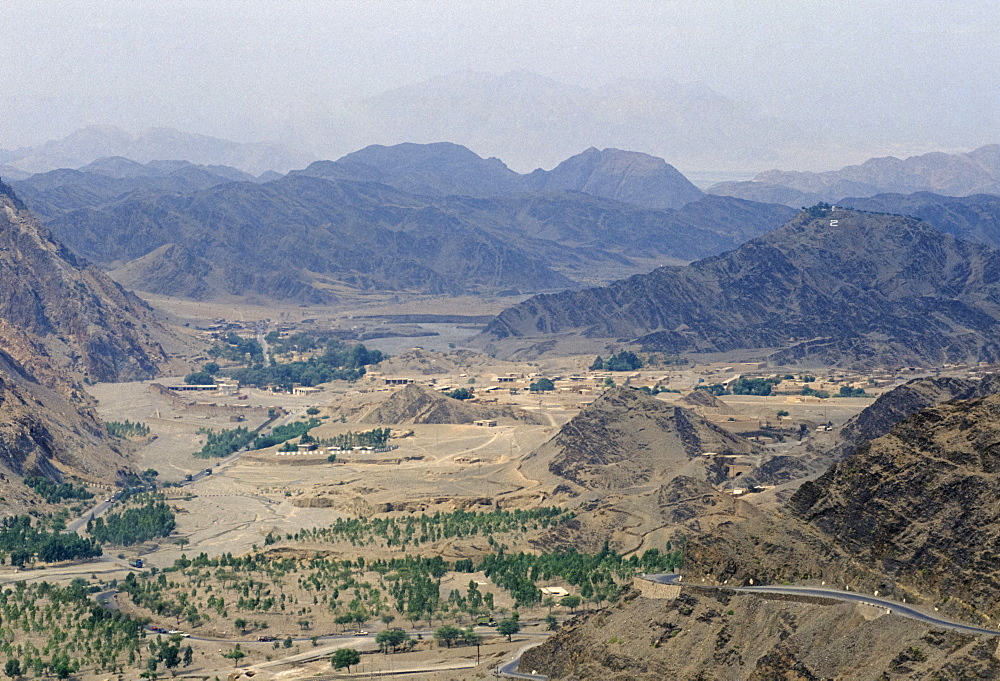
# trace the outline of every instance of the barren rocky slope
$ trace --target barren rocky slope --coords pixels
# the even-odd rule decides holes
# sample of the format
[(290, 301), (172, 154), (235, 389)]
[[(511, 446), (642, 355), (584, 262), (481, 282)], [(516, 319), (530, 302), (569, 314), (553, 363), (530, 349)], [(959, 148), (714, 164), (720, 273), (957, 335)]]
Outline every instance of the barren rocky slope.
[(129, 465), (125, 455), (97, 417), (77, 381), (80, 375), (99, 380), (125, 380), (154, 374), (165, 357), (151, 332), (164, 332), (147, 307), (108, 279), (104, 274), (76, 258), (47, 234), (34, 217), (27, 213), (11, 190), (0, 182), (0, 280), (5, 287), (0, 313), (0, 480), (4, 483), (0, 511), (22, 511), (39, 500), (18, 482), (23, 475), (42, 475), (53, 481), (69, 476), (106, 484), (114, 480), (116, 473)]
[(609, 343), (630, 339), (644, 349), (676, 353), (751, 351), (780, 363), (867, 366), (994, 360), (1000, 359), (1000, 252), (953, 238), (911, 218), (866, 214), (845, 210), (804, 212), (783, 227), (727, 253), (681, 267), (665, 267), (600, 288), (536, 296), (501, 313), (475, 341), (500, 355), (537, 354), (562, 344), (587, 342), (599, 351)]
[(76, 256), (52, 238), (48, 231), (27, 211), (8, 187), (0, 183), (0, 322), (0, 332), (5, 333), (4, 345), (15, 361), (35, 370), (38, 379), (55, 378), (63, 368), (104, 382), (153, 377), (166, 357), (157, 339), (168, 335), (145, 303), (113, 282), (107, 275)]
[(618, 490), (647, 485), (659, 485), (679, 475), (683, 475), (720, 482), (725, 473), (712, 457), (702, 456), (707, 453), (757, 456), (761, 451), (749, 441), (726, 432), (690, 410), (670, 405), (632, 388), (620, 387), (605, 392), (562, 427), (554, 437), (526, 458), (521, 469), (527, 477), (537, 477), (543, 468), (577, 490)]
[[(1000, 584), (994, 558), (1000, 553), (1000, 512), (995, 501), (1000, 493), (1000, 395), (990, 394), (931, 406), (897, 423), (887, 435), (863, 444), (816, 481), (805, 483), (781, 511), (760, 510), (713, 526), (711, 531), (689, 535), (685, 546), (684, 587), (676, 600), (650, 600), (631, 593), (609, 611), (578, 619), (545, 644), (525, 654), (523, 665), (558, 678), (597, 679), (627, 672), (628, 678), (779, 679), (888, 679), (991, 678), (1000, 674), (999, 639), (963, 635), (885, 614), (883, 610), (810, 598), (700, 590), (700, 583), (737, 585), (800, 582), (871, 593), (939, 609), (944, 616), (974, 622), (995, 621)], [(911, 385), (894, 399), (898, 407), (909, 393), (915, 403), (966, 385)]]
[(646, 599), (633, 590), (607, 611), (578, 616), (544, 644), (523, 653), (520, 669), (547, 674), (550, 678), (583, 681), (661, 681), (667, 679), (709, 681), (789, 681), (943, 679), (995, 678), (1000, 672), (996, 641), (929, 627), (870, 607), (802, 597), (740, 595), (733, 592), (687, 589), (675, 600)]
[(538, 424), (543, 423), (537, 415), (514, 407), (495, 405), (469, 403), (452, 398), (428, 387), (416, 384), (410, 384), (389, 397), (382, 403), (361, 417), (359, 423), (382, 425), (425, 424), (471, 424), (478, 420), (496, 420), (500, 423), (515, 424)]
[(853, 209), (913, 216), (923, 220), (935, 228), (959, 238), (1000, 249), (1000, 196), (981, 194), (964, 197), (951, 197), (925, 192), (909, 194), (881, 194), (868, 198), (850, 198), (842, 200), (839, 205)]

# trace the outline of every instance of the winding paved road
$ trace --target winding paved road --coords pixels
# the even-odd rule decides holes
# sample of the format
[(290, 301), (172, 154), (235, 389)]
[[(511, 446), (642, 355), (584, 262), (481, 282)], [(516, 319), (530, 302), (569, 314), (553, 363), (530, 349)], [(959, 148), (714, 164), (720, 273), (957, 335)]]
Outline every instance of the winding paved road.
[[(699, 588), (718, 588), (747, 593), (754, 593), (810, 596), (848, 602), (861, 603), (885, 608), (891, 613), (933, 625), (967, 633), (994, 636), (1000, 636), (1000, 630), (984, 628), (951, 621), (922, 611), (910, 606), (870, 595), (856, 592), (805, 586), (750, 586), (736, 587), (695, 585)], [(647, 575), (643, 577), (650, 581), (666, 584), (673, 584), (679, 582), (681, 576), (677, 574)]]
[[(1000, 637), (1000, 631), (951, 621), (919, 610), (911, 606), (860, 593), (813, 587), (779, 586), (752, 586), (736, 587), (695, 585), (699, 588), (725, 589), (745, 593), (771, 594), (809, 596), (846, 602), (859, 603), (885, 608), (889, 612), (934, 626), (977, 635)], [(525, 650), (542, 642), (531, 644), (520, 649), (512, 660), (498, 667), (499, 675), (507, 678), (524, 679), (531, 681), (546, 681), (547, 677), (543, 675), (522, 673), (518, 669), (521, 656)], [(642, 579), (664, 584), (676, 584), (682, 579), (680, 574), (642, 575)]]

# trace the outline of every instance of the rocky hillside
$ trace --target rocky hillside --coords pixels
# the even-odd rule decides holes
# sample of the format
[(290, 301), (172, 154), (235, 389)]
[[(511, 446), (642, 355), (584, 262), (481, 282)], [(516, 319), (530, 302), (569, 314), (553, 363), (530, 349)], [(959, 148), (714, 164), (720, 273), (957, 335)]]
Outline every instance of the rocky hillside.
[(141, 163), (162, 159), (184, 159), (195, 164), (232, 166), (257, 175), (269, 170), (286, 171), (309, 162), (315, 157), (294, 152), (275, 145), (237, 142), (184, 132), (168, 128), (151, 128), (135, 135), (113, 126), (92, 125), (78, 130), (62, 139), (49, 141), (38, 146), (0, 151), (0, 160), (9, 166), (25, 173), (40, 173), (62, 168), (77, 168), (102, 158), (120, 156)]
[(125, 286), (146, 291), (204, 299), (235, 296), (322, 302), (336, 299), (337, 289), (410, 291), (437, 294), (552, 290), (612, 279), (624, 272), (646, 271), (652, 262), (675, 262), (720, 252), (766, 230), (788, 216), (788, 209), (716, 197), (675, 211), (656, 211), (577, 193), (521, 194), (488, 199), (453, 196), (442, 198), (407, 193), (384, 184), (321, 177), (301, 173), (263, 184), (234, 182), (187, 194), (135, 194), (97, 208), (85, 208), (64, 214), (48, 223), (53, 232), (83, 256), (112, 269)]
[(605, 392), (562, 427), (554, 437), (528, 456), (521, 467), (525, 477), (539, 479), (547, 471), (572, 488), (584, 490), (620, 490), (647, 485), (658, 486), (677, 476), (720, 482), (725, 476), (724, 468), (715, 458), (702, 456), (707, 453), (755, 456), (760, 453), (756, 446), (744, 439), (726, 432), (688, 409), (673, 406), (631, 388), (619, 387)]
[(946, 403), (922, 411), (900, 422), (885, 436), (859, 448), (855, 454), (837, 463), (815, 482), (806, 482), (789, 502), (790, 513), (831, 538), (841, 550), (893, 580), (927, 595), (958, 600), (975, 610), (998, 616), (997, 597), (1000, 593), (1000, 574), (995, 559), (1000, 553), (1000, 510), (995, 501), (1000, 493), (1000, 396), (995, 395)]
[(536, 296), (501, 313), (476, 340), (481, 346), (502, 355), (551, 349), (559, 343), (586, 340), (597, 350), (610, 343), (629, 339), (646, 350), (680, 353), (751, 351), (780, 363), (867, 366), (998, 360), (1000, 353), (997, 332), (1000, 328), (1000, 252), (953, 238), (911, 218), (839, 210), (804, 212), (783, 227), (727, 253), (681, 267), (665, 267), (600, 288)]
[(663, 209), (678, 208), (703, 198), (704, 193), (664, 160), (647, 154), (613, 149), (599, 150), (593, 147), (567, 159), (550, 171), (539, 169), (525, 175), (514, 172), (496, 158), (484, 159), (463, 146), (444, 142), (431, 144), (402, 144), (391, 146), (373, 145), (347, 155), (336, 161), (319, 161), (296, 173), (332, 178), (380, 182), (411, 193), (432, 196), (459, 195), (481, 197), (492, 197), (531, 192), (576, 192), (648, 208)]
[(64, 370), (102, 381), (132, 380), (154, 376), (166, 358), (157, 338), (167, 334), (146, 305), (134, 295), (124, 290), (101, 271), (79, 258), (54, 239), (35, 217), (24, 209), (9, 187), (0, 183), (0, 281), (4, 287), (0, 299), (0, 333), (4, 334), (4, 347), (15, 361), (43, 380), (49, 377), (54, 381)]
[[(932, 609), (959, 620), (992, 624), (997, 619), (1000, 577), (995, 558), (1000, 552), (1000, 511), (996, 503), (1000, 483), (997, 444), (1000, 440), (1000, 395), (990, 394), (934, 405), (898, 422), (887, 435), (862, 445), (817, 480), (805, 483), (782, 510), (762, 509), (687, 537), (683, 587), (677, 599), (655, 600), (631, 591), (611, 609), (577, 618), (546, 643), (526, 653), (521, 666), (556, 678), (603, 679), (625, 669), (635, 679), (688, 678), (741, 679), (877, 679), (988, 678), (1000, 674), (997, 639), (970, 636), (932, 627), (869, 607), (806, 597), (749, 594), (699, 588), (702, 581), (722, 585), (803, 583), (877, 594)], [(967, 388), (989, 391), (992, 383), (913, 382), (877, 411), (890, 415), (913, 404)]]
[(555, 680), (600, 681), (615, 679), (654, 681), (669, 679), (732, 681), (771, 681), (950, 679), (992, 678), (1000, 673), (996, 642), (931, 627), (865, 606), (801, 597), (740, 595), (730, 591), (687, 589), (674, 601), (640, 597), (638, 590), (629, 590), (621, 601), (607, 610), (577, 616), (541, 646), (524, 651), (520, 671), (534, 670)]
[(542, 423), (538, 416), (523, 410), (509, 406), (470, 403), (452, 398), (428, 387), (416, 384), (410, 384), (389, 397), (382, 403), (359, 419), (359, 423), (378, 425), (429, 424), (471, 424), (478, 420), (495, 420), (499, 423), (514, 424), (538, 424)]
[(18, 483), (20, 476), (41, 475), (53, 480), (60, 480), (69, 475), (93, 482), (109, 483), (115, 479), (116, 472), (129, 464), (124, 454), (82, 396), (71, 394), (67, 397), (38, 383), (5, 353), (0, 352), (0, 479), (3, 492), (0, 502), (0, 511), (37, 503), (37, 498)]
[(647, 154), (611, 149), (599, 150), (592, 147), (564, 161), (550, 171), (538, 169), (525, 177), (526, 181), (533, 189), (548, 191), (574, 191), (657, 209), (678, 208), (702, 198), (705, 194), (672, 166), (661, 159)]
[(881, 194), (867, 198), (847, 198), (838, 203), (844, 207), (868, 211), (907, 215), (921, 219), (935, 228), (959, 238), (1000, 249), (1000, 196), (981, 194), (964, 197), (952, 197), (926, 192), (911, 194)]
[(858, 446), (888, 434), (895, 425), (906, 418), (924, 409), (949, 401), (983, 396), (997, 392), (996, 379), (991, 377), (981, 381), (949, 377), (930, 378), (925, 377), (914, 379), (883, 394), (869, 406), (852, 418), (841, 428), (840, 437), (846, 447), (851, 451)]
[(715, 536), (700, 535), (689, 543), (689, 571), (712, 579), (777, 583), (785, 580), (820, 579), (862, 590), (876, 590), (915, 602), (931, 603), (966, 620), (999, 615), (1000, 573), (996, 572), (993, 556), (1000, 552), (1000, 513), (994, 501), (1000, 482), (995, 456), (1000, 395), (994, 394), (930, 406), (896, 424), (887, 435), (861, 445), (813, 482), (805, 482), (783, 508), (764, 521), (737, 522)]

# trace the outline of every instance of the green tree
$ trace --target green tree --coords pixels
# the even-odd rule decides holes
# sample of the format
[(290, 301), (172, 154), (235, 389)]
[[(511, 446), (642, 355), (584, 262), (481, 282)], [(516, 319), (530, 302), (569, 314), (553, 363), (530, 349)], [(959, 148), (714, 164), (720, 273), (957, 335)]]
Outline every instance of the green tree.
[(240, 644), (237, 643), (235, 647), (228, 652), (223, 654), (223, 657), (234, 660), (234, 667), (239, 665), (240, 660), (244, 658), (247, 654), (241, 649)]
[(247, 627), (248, 623), (245, 619), (241, 618), (237, 618), (234, 622), (234, 624), (238, 630), (239, 629), (241, 634), (245, 634)]
[(562, 597), (558, 604), (568, 608), (573, 612), (581, 604), (582, 598), (578, 595), (571, 594)]
[(376, 635), (376, 642), (383, 651), (383, 652), (388, 653), (390, 649), (394, 652), (398, 648), (406, 643), (411, 637), (404, 631), (400, 629), (387, 629)]
[(550, 378), (538, 378), (537, 381), (529, 385), (529, 390), (532, 392), (536, 392), (551, 391), (555, 389), (554, 383)]
[(20, 662), (17, 658), (11, 658), (6, 661), (4, 668), (4, 674), (12, 679), (21, 676), (23, 672), (21, 667)]
[(507, 637), (510, 642), (512, 636), (520, 631), (520, 624), (518, 620), (513, 618), (509, 618), (500, 621), (497, 628), (498, 633)]
[(558, 622), (555, 616), (551, 613), (547, 615), (546, 620), (547, 626), (547, 630), (551, 631), (555, 631), (558, 627)]
[(359, 664), (360, 660), (360, 654), (357, 650), (350, 648), (342, 648), (337, 650), (331, 659), (331, 663), (334, 668), (338, 670), (342, 668), (346, 667), (349, 673), (351, 666)]
[(213, 375), (205, 371), (189, 373), (184, 379), (184, 383), (191, 385), (210, 385), (214, 383), (214, 379)]
[(449, 649), (454, 641), (458, 639), (462, 636), (462, 630), (454, 626), (448, 625), (443, 625), (434, 631), (434, 638), (439, 641), (444, 641)]

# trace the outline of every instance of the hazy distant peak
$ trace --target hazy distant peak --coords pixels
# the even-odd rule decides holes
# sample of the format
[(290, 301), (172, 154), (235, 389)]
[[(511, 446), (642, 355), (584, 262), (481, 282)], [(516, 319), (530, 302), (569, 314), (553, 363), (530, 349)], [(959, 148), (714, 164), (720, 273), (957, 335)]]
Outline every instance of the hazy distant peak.
[(226, 166), (258, 174), (269, 169), (283, 171), (302, 166), (316, 158), (314, 156), (301, 154), (276, 145), (259, 143), (244, 143), (184, 132), (169, 128), (150, 128), (140, 133), (129, 133), (115, 126), (91, 125), (80, 129), (61, 139), (49, 141), (41, 145), (3, 152), (3, 156), (11, 167), (29, 173), (40, 173), (59, 168), (79, 168), (100, 159), (119, 157), (141, 164), (158, 159), (181, 160), (204, 166)]
[(121, 156), (112, 156), (98, 159), (77, 169), (82, 172), (87, 172), (119, 178), (149, 176), (157, 173), (145, 165)]
[(591, 147), (580, 153), (567, 159), (551, 171), (537, 170), (526, 177), (535, 189), (547, 191), (578, 191), (592, 195), (660, 209), (677, 208), (704, 197), (703, 192), (663, 159), (648, 154), (611, 148), (601, 150)]

